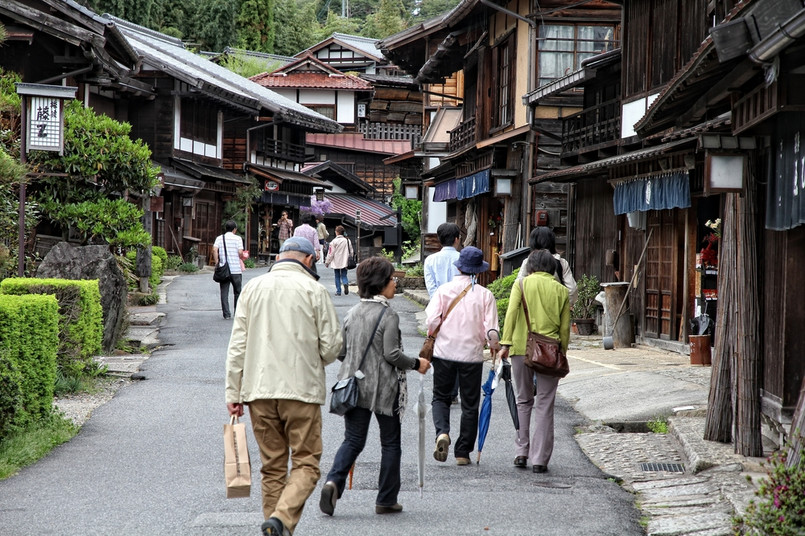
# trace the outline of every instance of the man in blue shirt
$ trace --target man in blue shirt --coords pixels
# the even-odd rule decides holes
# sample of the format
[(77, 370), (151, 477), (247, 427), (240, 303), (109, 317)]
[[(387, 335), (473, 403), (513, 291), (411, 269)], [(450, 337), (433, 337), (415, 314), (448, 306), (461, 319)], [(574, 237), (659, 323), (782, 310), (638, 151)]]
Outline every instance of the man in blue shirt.
[(458, 275), (458, 270), (453, 263), (459, 259), (459, 253), (457, 249), (459, 245), (460, 235), (460, 228), (454, 223), (443, 223), (437, 229), (437, 235), (443, 248), (438, 252), (430, 255), (425, 259), (424, 266), (424, 276), (427, 290), (431, 298), (439, 286), (452, 280), (454, 276)]

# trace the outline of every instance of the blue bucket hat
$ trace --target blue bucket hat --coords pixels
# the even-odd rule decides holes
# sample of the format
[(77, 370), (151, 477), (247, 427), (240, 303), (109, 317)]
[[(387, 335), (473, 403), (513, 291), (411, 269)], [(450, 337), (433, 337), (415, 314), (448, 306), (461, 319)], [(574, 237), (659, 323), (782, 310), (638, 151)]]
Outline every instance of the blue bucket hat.
[(315, 250), (311, 242), (306, 238), (300, 236), (296, 236), (285, 240), (280, 250), (280, 254), (287, 251), (298, 251), (308, 255), (315, 255)]
[(454, 262), (454, 264), (461, 272), (469, 274), (476, 274), (484, 272), (489, 269), (489, 263), (483, 260), (483, 253), (479, 248), (468, 246), (462, 249), (459, 256), (459, 259)]

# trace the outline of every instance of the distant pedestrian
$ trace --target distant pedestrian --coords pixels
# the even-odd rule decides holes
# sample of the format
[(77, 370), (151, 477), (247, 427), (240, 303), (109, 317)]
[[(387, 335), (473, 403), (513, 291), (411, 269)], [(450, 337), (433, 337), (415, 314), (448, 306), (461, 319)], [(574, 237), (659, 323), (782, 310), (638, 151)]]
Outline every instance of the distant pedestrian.
[[(320, 407), (326, 400), (325, 366), (334, 361), (342, 350), (343, 340), (339, 321), (328, 291), (317, 282), (318, 276), (309, 270), (315, 259), (313, 245), (304, 237), (292, 237), (285, 241), (278, 259), (267, 274), (254, 278), (245, 286), (235, 318), (226, 359), (226, 403), (230, 415), (243, 416), (243, 405), (247, 406), (262, 462), (262, 507), (265, 520), (261, 527), (264, 536), (285, 536), (293, 532), (301, 517), (306, 500), (315, 488), (320, 476), (322, 416)], [(289, 474), (289, 451), (291, 464)]]
[(316, 218), (317, 224), (316, 228), (318, 236), (320, 246), (321, 255), (320, 262), (325, 262), (325, 257), (327, 250), (328, 252), (327, 240), (330, 236), (326, 226), (323, 220), (323, 216), (317, 216)]
[(321, 257), (321, 246), (319, 242), (317, 230), (312, 226), (316, 223), (313, 215), (309, 213), (302, 214), (301, 220), (302, 224), (294, 229), (293, 237), (303, 237), (309, 240), (314, 247), (315, 253), (315, 257), (314, 262), (311, 268), (314, 272), (317, 272), (316, 262), (318, 262)]
[(235, 221), (230, 220), (225, 223), (225, 233), (216, 237), (212, 250), (213, 264), (215, 266), (228, 264), (231, 276), (229, 280), (219, 283), (221, 307), (224, 319), (230, 319), (232, 315), (229, 306), (229, 288), (231, 283), (234, 299), (233, 310), (237, 309), (238, 301), (242, 285), (242, 261), (244, 250), (242, 238), (237, 235), (237, 225)]
[(281, 216), (276, 225), (278, 228), (278, 238), (280, 250), (285, 240), (293, 236), (294, 225), (293, 221), (288, 216), (288, 211), (282, 211)]
[[(568, 262), (557, 253), (555, 245), (555, 234), (548, 227), (538, 226), (531, 231), (529, 239), (529, 246), (531, 252), (542, 249), (548, 250), (556, 260), (558, 264), (557, 270), (555, 276), (557, 280), (568, 288), (571, 308), (576, 300), (578, 295), (577, 284), (571, 270)], [(528, 257), (523, 262), (517, 277), (518, 281), (531, 273), (528, 263)]]
[(336, 238), (330, 243), (325, 265), (334, 269), (335, 278), (336, 296), (341, 295), (342, 285), (345, 296), (349, 294), (348, 270), (347, 268), (351, 249), (349, 240), (345, 235), (345, 228), (340, 225), (335, 228)]
[(435, 340), (433, 356), (433, 420), (437, 435), (434, 457), (437, 461), (446, 462), (450, 443), (450, 409), (453, 387), (458, 379), (461, 408), (460, 427), (454, 450), (457, 465), (468, 465), (477, 435), (482, 376), (485, 344), (489, 344), (490, 348), (497, 349), (497, 342), (488, 339), (489, 330), (498, 330), (498, 317), (496, 301), (492, 293), (477, 282), (477, 274), (489, 270), (489, 264), (483, 260), (483, 251), (472, 246), (463, 248), (455, 265), (460, 273), (453, 280), (440, 286), (426, 307), (428, 333), (432, 333), (441, 322), (441, 327)]
[(426, 257), (424, 264), (424, 276), (427, 290), (430, 297), (432, 297), (438, 287), (443, 284), (449, 282), (458, 274), (458, 270), (455, 266), (455, 262), (459, 257), (458, 247), (460, 242), (460, 228), (454, 223), (442, 223), (437, 229), (437, 235), (442, 246), (440, 251)]
[(423, 375), (431, 365), (427, 360), (406, 356), (402, 350), (398, 313), (389, 307), (389, 300), (395, 297), (396, 279), (392, 277), (394, 269), (389, 261), (381, 257), (371, 257), (358, 264), (356, 275), (361, 301), (348, 312), (344, 320), (344, 349), (340, 358), (343, 362), (339, 370), (338, 379), (354, 376), (358, 379), (359, 391), (358, 406), (344, 415), (345, 433), (321, 492), (320, 509), (328, 515), (333, 515), (336, 503), (343, 493), (349, 472), (365, 445), (372, 414), (379, 425), (381, 449), (380, 473), (375, 508), (377, 514), (401, 513), (403, 506), (397, 502), (401, 483), (400, 471), (401, 461), (401, 416), (404, 409), (407, 392), (405, 377), (408, 370), (416, 370)]
[[(545, 473), (554, 447), (554, 410), (555, 396), (559, 378), (537, 373), (524, 365), (527, 335), (530, 330), (559, 341), (562, 352), (567, 352), (570, 327), (570, 307), (567, 288), (558, 282), (554, 276), (558, 264), (549, 250), (533, 250), (528, 258), (529, 275), (522, 280), (523, 293), (518, 283), (513, 286), (505, 319), (501, 341), (502, 349), (498, 357), (505, 358), (511, 353), (512, 374), (517, 394), (517, 404), (520, 427), (516, 437), (516, 455), (513, 465), (524, 469), (530, 459), (534, 473)], [(521, 297), (524, 293), (531, 326), (527, 326)], [(529, 437), (532, 408), (535, 415), (533, 437)]]

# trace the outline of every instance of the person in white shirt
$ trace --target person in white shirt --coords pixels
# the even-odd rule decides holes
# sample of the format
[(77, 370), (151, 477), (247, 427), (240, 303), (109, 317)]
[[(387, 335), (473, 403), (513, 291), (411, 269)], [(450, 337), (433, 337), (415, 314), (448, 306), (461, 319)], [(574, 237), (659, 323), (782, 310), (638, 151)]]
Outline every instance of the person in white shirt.
[(459, 257), (458, 249), (460, 237), (460, 228), (454, 223), (443, 223), (437, 229), (437, 235), (442, 246), (440, 251), (426, 257), (424, 264), (424, 276), (427, 290), (431, 298), (439, 286), (452, 280), (459, 273), (454, 264)]
[[(235, 221), (230, 220), (225, 223), (225, 234), (218, 236), (214, 242), (212, 254), (214, 266), (228, 264), (231, 276), (229, 280), (220, 282), (220, 293), (223, 319), (231, 319), (232, 314), (237, 307), (238, 298), (242, 287), (242, 276), (241, 261), (244, 249), (242, 237), (237, 236), (237, 225)], [(232, 313), (229, 309), (229, 293), (230, 281), (232, 286), (234, 298), (234, 303)]]

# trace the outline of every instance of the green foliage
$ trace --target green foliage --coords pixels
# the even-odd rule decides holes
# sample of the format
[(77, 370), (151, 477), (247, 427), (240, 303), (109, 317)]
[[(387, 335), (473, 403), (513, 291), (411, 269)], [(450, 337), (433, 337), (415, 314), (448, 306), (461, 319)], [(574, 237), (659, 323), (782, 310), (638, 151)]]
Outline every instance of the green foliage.
[(79, 376), (93, 373), (97, 366), (93, 358), (100, 353), (102, 340), (102, 313), (98, 280), (77, 280), (18, 278), (9, 278), (0, 282), (0, 295), (16, 295), (37, 294), (54, 295), (58, 303), (58, 342), (54, 344), (54, 351), (57, 347), (57, 367), (67, 376)]
[(197, 264), (191, 262), (187, 262), (180, 264), (178, 268), (180, 270), (179, 271), (192, 273), (198, 271), (198, 267)]
[(393, 182), (393, 192), (391, 203), (392, 208), (399, 208), (401, 212), (403, 230), (411, 240), (418, 243), (421, 235), (420, 221), (422, 206), (422, 202), (417, 200), (408, 199), (403, 195), (402, 190), (401, 180), (397, 177)]
[(101, 198), (96, 200), (63, 204), (50, 200), (43, 201), (40, 206), (45, 215), (64, 229), (72, 228), (81, 238), (81, 243), (106, 242), (112, 246), (126, 248), (141, 246), (147, 246), (150, 242), (150, 236), (145, 230), (142, 224), (143, 211), (133, 204), (123, 199), (115, 199)]
[(278, 68), (281, 64), (278, 62), (267, 62), (258, 58), (248, 56), (242, 53), (231, 53), (224, 56), (220, 65), (241, 76), (248, 78), (264, 72), (270, 72)]
[(160, 258), (162, 262), (163, 268), (167, 264), (168, 256), (167, 252), (163, 247), (157, 246), (152, 246), (151, 250), (153, 255)]
[(38, 422), (30, 425), (23, 429), (17, 430), (4, 438), (0, 439), (0, 480), (3, 480), (15, 474), (21, 469), (32, 464), (43, 457), (57, 446), (68, 441), (75, 436), (78, 430), (73, 423), (59, 414), (52, 414)]
[(242, 0), (240, 4), (240, 10), (237, 17), (238, 41), (238, 46), (248, 50), (270, 53), (274, 51), (275, 34), (274, 13), (274, 0)]
[(516, 268), (510, 275), (495, 280), (486, 287), (490, 290), (497, 301), (497, 306), (499, 321), (500, 331), (502, 331), (508, 307), (511, 290), (515, 282), (520, 269)]
[(374, 38), (381, 39), (400, 32), (406, 28), (406, 22), (403, 16), (402, 4), (393, 0), (380, 0), (380, 4), (375, 12), (367, 16), (362, 35)]
[(600, 291), (600, 283), (597, 277), (584, 274), (577, 282), (578, 296), (577, 300), (571, 309), (571, 318), (576, 319), (583, 319), (592, 318), (598, 306), (595, 298)]
[(52, 410), (53, 392), (57, 369), (56, 358), (58, 344), (59, 322), (58, 304), (54, 296), (14, 296), (0, 295), (0, 347), (0, 412), (0, 437), (26, 426), (37, 423), (49, 416)]
[(455, 7), (459, 2), (459, 0), (422, 0), (419, 4), (419, 8), (414, 21), (422, 21), (427, 20), (442, 14), (446, 13)]
[[(17, 255), (19, 224), (19, 208), (18, 186), (27, 170), (0, 147), (0, 238), (0, 279), (16, 273), (17, 267)], [(39, 220), (39, 207), (34, 203), (26, 203), (25, 210), (25, 218), (26, 232), (31, 232)]]
[(281, 55), (292, 56), (316, 43), (319, 25), (316, 19), (314, 4), (310, 2), (302, 3), (295, 0), (275, 0), (275, 12), (276, 30), (274, 52)]
[[(157, 248), (161, 251), (161, 255), (156, 251), (157, 247), (152, 247), (151, 266), (151, 274), (149, 277), (149, 285), (153, 290), (161, 283), (164, 270), (165, 262), (167, 262), (167, 254), (163, 248)], [(136, 275), (137, 271), (136, 261), (137, 253), (135, 250), (129, 250), (126, 254), (126, 258), (130, 265), (129, 269)], [(132, 277), (127, 277), (129, 289), (134, 290), (139, 287), (139, 278), (135, 275)], [(164, 256), (165, 261), (162, 260)]]
[(328, 11), (324, 24), (317, 33), (317, 41), (322, 41), (330, 36), (334, 33), (339, 33), (351, 35), (355, 35), (359, 34), (360, 28), (358, 23), (354, 16), (350, 17), (342, 17), (338, 14), (332, 11)]
[(743, 517), (735, 518), (734, 529), (736, 535), (801, 536), (805, 521), (805, 448), (801, 448), (798, 462), (789, 467), (787, 463), (788, 449), (772, 454), (767, 463), (768, 477), (761, 484), (756, 493), (757, 499), (750, 502)]
[(252, 178), (252, 183), (246, 187), (239, 188), (232, 200), (225, 203), (223, 211), (222, 226), (221, 232), (224, 232), (223, 224), (230, 219), (235, 221), (240, 232), (246, 229), (248, 214), (253, 211), (254, 202), (256, 198), (260, 197), (261, 191), (257, 184), (256, 180)]
[(129, 136), (132, 127), (127, 123), (121, 123), (103, 115), (96, 115), (93, 110), (85, 108), (79, 100), (72, 100), (65, 106), (64, 147), (63, 157), (54, 152), (35, 151), (29, 154), (29, 160), (43, 171), (68, 174), (66, 176), (43, 176), (33, 185), (34, 195), (38, 200), (68, 204), (95, 201), (112, 196), (117, 196), (127, 191), (140, 194), (147, 192), (158, 183), (157, 175), (159, 168), (151, 163), (151, 151), (141, 140), (133, 141)]
[(248, 258), (243, 261), (244, 263), (244, 267), (247, 268), (255, 268), (256, 266), (254, 259), (250, 258)]
[(183, 262), (181, 257), (177, 255), (169, 255), (165, 263), (165, 270), (169, 270), (173, 271), (177, 270), (182, 263)]
[(20, 115), (21, 105), (21, 98), (17, 93), (15, 83), (22, 81), (20, 75), (13, 71), (6, 71), (0, 67), (0, 112), (7, 112), (15, 116)]
[(668, 434), (668, 423), (666, 418), (662, 417), (656, 417), (655, 419), (649, 420), (646, 424), (647, 428), (653, 433), (658, 434)]
[(424, 263), (420, 262), (406, 270), (406, 277), (424, 277)]
[(237, 35), (236, 26), (236, 3), (229, 0), (202, 0), (198, 13), (198, 23), (196, 27), (197, 34), (202, 50), (221, 51), (235, 42), (233, 37)]

